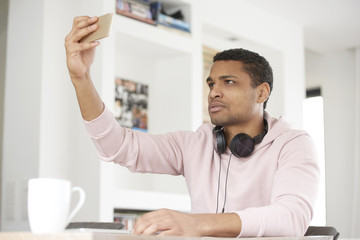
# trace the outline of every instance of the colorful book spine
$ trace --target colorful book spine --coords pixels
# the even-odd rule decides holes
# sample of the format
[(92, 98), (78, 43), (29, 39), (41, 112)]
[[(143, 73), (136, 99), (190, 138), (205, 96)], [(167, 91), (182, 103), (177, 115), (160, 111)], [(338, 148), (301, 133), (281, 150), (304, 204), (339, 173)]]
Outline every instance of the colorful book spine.
[(153, 19), (150, 8), (150, 4), (147, 1), (143, 0), (117, 0), (116, 8), (116, 12), (121, 15), (131, 18), (154, 25), (155, 21)]
[(191, 32), (191, 29), (190, 24), (184, 21), (176, 19), (172, 17), (159, 13), (157, 17), (157, 23), (160, 24), (177, 29), (188, 32)]

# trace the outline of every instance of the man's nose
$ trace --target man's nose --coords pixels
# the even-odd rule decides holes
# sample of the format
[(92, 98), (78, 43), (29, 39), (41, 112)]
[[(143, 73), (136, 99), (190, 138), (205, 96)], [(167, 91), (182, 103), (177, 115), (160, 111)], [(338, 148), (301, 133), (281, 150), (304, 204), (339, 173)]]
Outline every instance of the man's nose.
[(222, 92), (220, 88), (218, 86), (214, 85), (210, 91), (209, 93), (209, 97), (212, 99), (214, 99), (218, 97), (222, 97)]

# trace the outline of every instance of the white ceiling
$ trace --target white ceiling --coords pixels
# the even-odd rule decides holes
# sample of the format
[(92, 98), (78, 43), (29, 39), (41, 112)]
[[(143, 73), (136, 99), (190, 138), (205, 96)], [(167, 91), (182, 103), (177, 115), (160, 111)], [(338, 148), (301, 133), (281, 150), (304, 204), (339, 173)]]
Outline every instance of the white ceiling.
[(346, 49), (350, 49), (356, 47), (360, 47), (360, 0), (240, 0), (265, 10), (270, 13), (281, 16), (304, 27), (304, 39), (306, 48), (318, 52), (323, 53)]

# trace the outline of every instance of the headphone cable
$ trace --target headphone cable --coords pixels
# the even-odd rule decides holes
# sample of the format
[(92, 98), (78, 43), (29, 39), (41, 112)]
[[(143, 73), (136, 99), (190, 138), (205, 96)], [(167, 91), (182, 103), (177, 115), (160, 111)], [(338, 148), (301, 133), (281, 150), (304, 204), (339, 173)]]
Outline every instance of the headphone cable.
[(216, 209), (216, 213), (218, 213), (219, 196), (220, 187), (220, 183), (221, 169), (221, 155), (219, 152), (219, 170), (218, 183), (217, 196)]
[(232, 152), (230, 155), (228, 164), (227, 169), (225, 184), (225, 193), (223, 206), (222, 211), (223, 214), (225, 211), (225, 206), (227, 198), (227, 185), (229, 170), (231, 160), (232, 154)]

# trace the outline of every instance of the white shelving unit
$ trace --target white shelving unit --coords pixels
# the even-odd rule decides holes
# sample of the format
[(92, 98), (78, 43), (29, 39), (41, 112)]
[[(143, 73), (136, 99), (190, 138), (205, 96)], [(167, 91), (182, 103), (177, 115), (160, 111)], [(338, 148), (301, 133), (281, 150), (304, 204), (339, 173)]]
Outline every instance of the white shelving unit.
[[(165, 4), (170, 7), (180, 7), (184, 13), (185, 17), (191, 21), (191, 35), (184, 35), (116, 14), (114, 16), (111, 35), (101, 47), (98, 52), (101, 56), (96, 63), (101, 77), (100, 92), (105, 103), (109, 108), (113, 110), (114, 94), (114, 85), (115, 77), (120, 77), (149, 85), (148, 114), (148, 130), (150, 134), (155, 134), (178, 130), (194, 130), (202, 123), (202, 56), (200, 26), (195, 12), (197, 1), (175, 0), (171, 1), (167, 0)], [(190, 201), (186, 192), (185, 181), (180, 177), (144, 174), (134, 174), (123, 168), (109, 163), (100, 163), (100, 221), (112, 221), (114, 208), (121, 208), (152, 209), (160, 207), (172, 207), (178, 206), (178, 210), (190, 210)], [(103, 3), (106, 12), (115, 11), (114, 0)], [(198, 106), (192, 103), (198, 101)], [(172, 201), (172, 205), (166, 204)]]

